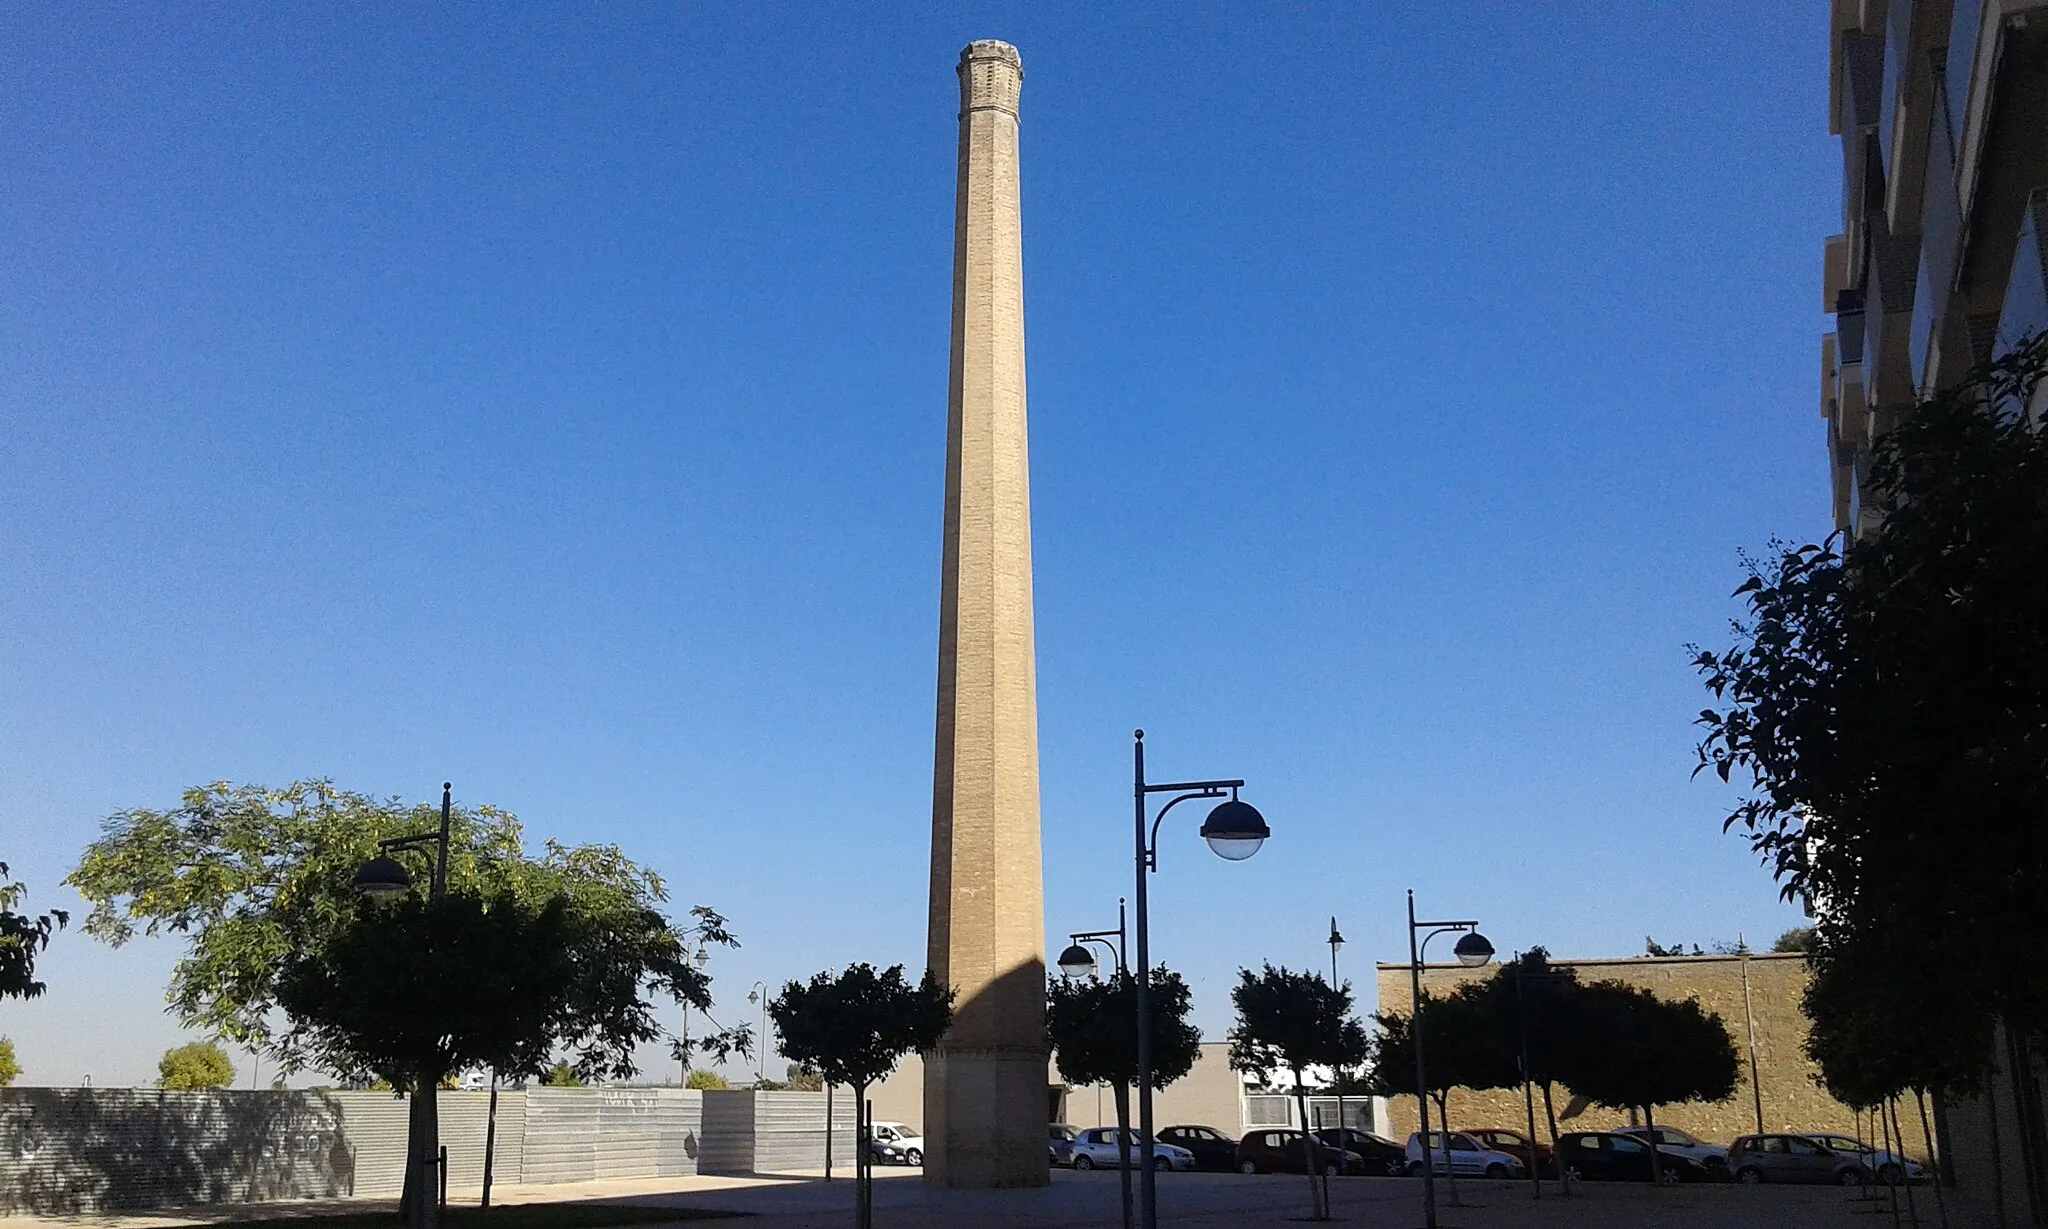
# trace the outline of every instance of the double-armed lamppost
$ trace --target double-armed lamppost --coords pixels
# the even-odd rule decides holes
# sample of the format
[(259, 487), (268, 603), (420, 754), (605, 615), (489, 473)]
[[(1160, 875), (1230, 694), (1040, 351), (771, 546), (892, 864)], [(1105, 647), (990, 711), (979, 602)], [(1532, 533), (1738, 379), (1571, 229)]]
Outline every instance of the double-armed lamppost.
[[(1074, 932), (1070, 933), (1070, 944), (1058, 957), (1058, 966), (1064, 978), (1071, 979), (1097, 976), (1097, 960), (1087, 944), (1101, 944), (1114, 959), (1116, 971), (1128, 979), (1129, 970), (1125, 947), (1126, 931), (1125, 899), (1119, 898), (1119, 926), (1113, 930)], [(1125, 1229), (1132, 1229), (1131, 1177), (1128, 1164), (1119, 1164), (1122, 1223)], [(1119, 1088), (1115, 1099), (1121, 1158), (1128, 1161), (1129, 1133), (1125, 1096)]]
[[(1226, 799), (1210, 811), (1199, 832), (1214, 853), (1230, 861), (1241, 861), (1255, 854), (1271, 832), (1258, 810), (1236, 796), (1244, 781), (1236, 779), (1151, 784), (1146, 779), (1142, 728), (1134, 732), (1135, 892), (1137, 961), (1133, 975), (1136, 1003), (1140, 1170), (1140, 1201), (1143, 1229), (1157, 1229), (1156, 1176), (1154, 1169), (1151, 1032), (1148, 875), (1157, 869), (1157, 833), (1166, 814), (1179, 803), (1198, 798)], [(1158, 792), (1175, 794), (1151, 819), (1148, 832), (1148, 797)]]
[[(353, 880), (355, 889), (374, 904), (389, 904), (411, 891), (414, 882), (404, 865), (390, 854), (429, 844), (437, 845), (430, 883), (429, 900), (436, 903), (445, 896), (452, 812), (452, 783), (444, 782), (439, 830), (378, 841), (379, 854), (359, 868)], [(414, 1160), (419, 1181), (413, 1192), (409, 1212), (412, 1229), (433, 1229), (438, 1220), (438, 1194), (440, 1187), (436, 1084), (441, 1072), (415, 1073), (414, 1113), (423, 1126), (419, 1133), (422, 1152)]]
[[(1454, 946), (1454, 953), (1460, 964), (1469, 967), (1480, 967), (1490, 961), (1494, 953), (1493, 945), (1477, 931), (1478, 922), (1471, 920), (1445, 921), (1417, 921), (1412, 889), (1407, 892), (1407, 920), (1411, 952), (1411, 1038), (1415, 1054), (1416, 1078), (1419, 1113), (1418, 1139), (1422, 1156), (1422, 1172), (1426, 1229), (1438, 1229), (1433, 1178), (1434, 1164), (1430, 1154), (1429, 1101), (1424, 1047), (1423, 1006), (1420, 980), (1423, 960), (1428, 941), (1441, 933), (1457, 933), (1461, 936)], [(1448, 1166), (1449, 1138), (1445, 1124), (1445, 1146)], [(1417, 937), (1419, 931), (1427, 931), (1418, 943)]]

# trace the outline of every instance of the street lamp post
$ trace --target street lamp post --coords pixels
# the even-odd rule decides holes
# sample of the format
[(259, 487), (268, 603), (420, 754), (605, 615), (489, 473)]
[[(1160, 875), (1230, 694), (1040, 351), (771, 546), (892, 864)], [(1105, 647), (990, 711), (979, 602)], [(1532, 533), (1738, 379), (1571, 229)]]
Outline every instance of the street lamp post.
[[(445, 896), (452, 816), (452, 783), (444, 782), (439, 830), (378, 841), (379, 854), (357, 870), (353, 883), (359, 893), (374, 904), (391, 904), (412, 889), (412, 879), (402, 863), (390, 854), (429, 844), (437, 845), (429, 888), (429, 902), (438, 902)], [(420, 1129), (416, 1133), (421, 1149), (410, 1167), (418, 1177), (408, 1211), (413, 1229), (434, 1229), (438, 1222), (438, 1194), (440, 1190), (437, 1095), (440, 1072), (418, 1072), (411, 1112)]]
[[(1214, 852), (1229, 861), (1241, 861), (1254, 855), (1271, 833), (1258, 809), (1236, 798), (1242, 779), (1151, 784), (1146, 781), (1142, 728), (1134, 732), (1134, 766), (1136, 965), (1133, 975), (1136, 1004), (1140, 1170), (1139, 1180), (1142, 1229), (1157, 1229), (1156, 1178), (1154, 1169), (1153, 1112), (1150, 1078), (1152, 1072), (1148, 887), (1148, 874), (1157, 870), (1157, 832), (1165, 816), (1178, 803), (1198, 798), (1226, 799), (1210, 811), (1199, 832)], [(1150, 821), (1148, 835), (1148, 797), (1155, 793), (1175, 794)]]
[(766, 990), (764, 982), (757, 981), (749, 993), (748, 1000), (751, 1005), (758, 1005), (760, 1010), (761, 1028), (757, 1066), (757, 1084), (765, 1080), (765, 1062), (768, 1034)]
[[(689, 1001), (685, 997), (681, 1002), (681, 1030), (679, 1087), (687, 1087), (691, 1055), (689, 1013)], [(685, 959), (701, 971), (708, 963), (710, 956), (701, 939), (694, 953), (689, 951), (686, 938)]]
[[(1331, 950), (1331, 987), (1334, 992), (1341, 988), (1338, 971), (1338, 954), (1345, 941), (1337, 927), (1336, 919), (1333, 915), (1330, 920), (1330, 931), (1327, 941)], [(1343, 1087), (1345, 1075), (1340, 1068), (1333, 1071), (1337, 1094), (1337, 1111), (1340, 1147), (1348, 1147), (1348, 1137), (1343, 1133), (1348, 1126), (1345, 1116)]]
[[(1119, 926), (1114, 930), (1071, 932), (1069, 945), (1057, 959), (1063, 978), (1095, 977), (1097, 970), (1096, 958), (1085, 944), (1101, 944), (1116, 961), (1116, 970), (1128, 980), (1129, 970), (1125, 947), (1126, 931), (1125, 899), (1119, 898)], [(1119, 1143), (1119, 1169), (1122, 1223), (1123, 1229), (1132, 1229), (1133, 1221), (1131, 1178), (1128, 1153), (1129, 1148), (1128, 1095), (1120, 1085), (1114, 1095)], [(1114, 946), (1109, 941), (1111, 936), (1115, 936)]]
[[(1419, 1120), (1418, 1140), (1422, 1154), (1422, 1172), (1426, 1229), (1437, 1229), (1433, 1166), (1429, 1143), (1429, 1099), (1424, 1048), (1424, 1016), (1420, 978), (1423, 959), (1429, 940), (1443, 933), (1461, 933), (1453, 951), (1461, 964), (1470, 967), (1482, 966), (1493, 957), (1493, 945), (1478, 932), (1476, 921), (1417, 921), (1415, 914), (1413, 892), (1411, 888), (1407, 893), (1407, 921), (1411, 952), (1411, 1031), (1415, 1057)], [(1444, 1129), (1447, 1172), (1449, 1168), (1447, 1123)], [(1417, 931), (1428, 931), (1417, 943)]]

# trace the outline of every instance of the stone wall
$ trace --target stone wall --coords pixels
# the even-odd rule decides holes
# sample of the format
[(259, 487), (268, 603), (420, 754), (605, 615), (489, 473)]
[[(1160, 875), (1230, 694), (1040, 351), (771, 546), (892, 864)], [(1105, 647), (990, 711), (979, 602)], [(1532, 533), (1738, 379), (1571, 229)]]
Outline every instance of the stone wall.
[[(1750, 1080), (1748, 1024), (1753, 1025), (1763, 1130), (1856, 1130), (1853, 1113), (1819, 1087), (1816, 1067), (1803, 1053), (1808, 1021), (1799, 1007), (1809, 975), (1802, 955), (1756, 954), (1748, 957), (1724, 956), (1573, 960), (1553, 960), (1555, 966), (1575, 968), (1582, 982), (1613, 980), (1644, 988), (1671, 1001), (1695, 998), (1727, 1025), (1741, 1059), (1741, 1077), (1734, 1097), (1720, 1104), (1671, 1106), (1658, 1109), (1658, 1121), (1718, 1143), (1758, 1129), (1757, 1099)], [(1476, 1092), (1454, 1089), (1449, 1100), (1449, 1117), (1460, 1127), (1524, 1127), (1525, 1111), (1519, 1089)], [(1560, 1131), (1598, 1129), (1627, 1124), (1629, 1116), (1585, 1103), (1560, 1089), (1556, 1101)], [(1410, 971), (1406, 964), (1377, 965), (1380, 1010), (1405, 1015), (1411, 1010)], [(1492, 976), (1495, 968), (1468, 969), (1455, 965), (1429, 965), (1422, 975), (1426, 992), (1444, 994), (1458, 985)], [(1416, 1104), (1411, 1096), (1388, 1101), (1391, 1133), (1403, 1139), (1416, 1129)], [(1540, 1093), (1537, 1107), (1539, 1132), (1544, 1130)]]

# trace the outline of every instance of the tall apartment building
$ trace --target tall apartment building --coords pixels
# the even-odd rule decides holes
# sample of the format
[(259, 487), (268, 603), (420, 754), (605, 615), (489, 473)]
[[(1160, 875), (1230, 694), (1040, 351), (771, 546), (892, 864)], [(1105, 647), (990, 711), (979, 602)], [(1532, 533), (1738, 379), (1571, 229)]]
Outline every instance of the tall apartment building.
[(1824, 307), (1836, 315), (1836, 329), (1823, 340), (1823, 408), (1833, 469), (1833, 511), (1839, 529), (1863, 529), (1860, 489), (1872, 442), (1905, 406), (2048, 324), (2048, 0), (1832, 0), (1829, 121), (1843, 151), (1843, 231), (1825, 241)]
[[(1833, 512), (1838, 529), (1868, 531), (1860, 496), (1873, 441), (1922, 397), (2048, 327), (2048, 0), (1831, 0), (1830, 121), (1843, 149), (1843, 231), (1825, 241), (1824, 298), (1837, 326), (1823, 341), (1823, 409), (1833, 470)], [(2037, 1041), (2000, 1030), (1992, 1046), (1997, 1066), (1980, 1093), (1937, 1106), (1944, 1177), (1963, 1196), (1959, 1224), (2048, 1224), (2048, 1070)], [(2048, 413), (2048, 387), (2029, 410)]]

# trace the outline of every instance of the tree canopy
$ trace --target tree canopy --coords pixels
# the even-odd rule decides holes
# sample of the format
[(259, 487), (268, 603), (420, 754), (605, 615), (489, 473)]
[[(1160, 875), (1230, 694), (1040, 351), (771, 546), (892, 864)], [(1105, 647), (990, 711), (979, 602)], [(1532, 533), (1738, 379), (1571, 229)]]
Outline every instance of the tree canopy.
[(46, 949), (54, 931), (67, 925), (68, 915), (60, 909), (34, 915), (13, 912), (26, 897), (24, 884), (10, 881), (10, 871), (5, 863), (0, 863), (0, 998), (14, 997), (29, 998), (40, 996), (47, 987), (34, 976), (37, 954)]
[(18, 1062), (15, 1046), (11, 1038), (0, 1037), (0, 1088), (10, 1087), (21, 1076), (21, 1068)]
[(1733, 1039), (1719, 1015), (1706, 1011), (1696, 1000), (1664, 1000), (1645, 989), (1605, 980), (1576, 988), (1572, 1010), (1580, 1038), (1567, 1052), (1563, 1080), (1575, 1093), (1610, 1109), (1641, 1109), (1652, 1115), (1657, 1106), (1688, 1102), (1718, 1102), (1732, 1096), (1740, 1077), (1739, 1056)]
[(227, 1055), (219, 1046), (209, 1042), (195, 1041), (165, 1051), (159, 1062), (159, 1086), (167, 1090), (207, 1090), (227, 1087), (233, 1082), (235, 1071)]
[[(2017, 411), (2048, 368), (2048, 338), (2041, 338), (1904, 413), (1874, 446), (1864, 487), (1864, 535), (1774, 551), (1735, 592), (1749, 607), (1728, 651), (1698, 651), (1694, 660), (1717, 704), (1701, 713), (1700, 767), (1744, 789), (1723, 827), (1742, 829), (1789, 896), (1803, 893), (1816, 908), (1815, 1055), (1855, 1086), (1846, 1064), (1884, 1070), (1891, 1090), (1972, 1081), (1987, 1067), (1993, 1017), (2038, 1037), (2048, 1028), (2048, 985), (1985, 937), (2039, 932), (2048, 916), (2048, 853), (2039, 839), (2048, 772), (2048, 428)], [(1929, 1045), (1913, 1021), (1931, 1021), (1944, 1035)]]
[[(1258, 975), (1244, 968), (1232, 995), (1237, 1020), (1229, 1035), (1229, 1063), (1234, 1070), (1265, 1076), (1279, 1069), (1291, 1073), (1298, 1113), (1305, 1128), (1308, 1124), (1304, 1073), (1311, 1066), (1329, 1067), (1334, 1074), (1366, 1063), (1371, 1053), (1370, 1039), (1353, 1013), (1349, 986), (1333, 986), (1316, 973), (1295, 972), (1266, 964)], [(1302, 1140), (1305, 1173), (1311, 1175), (1312, 1215), (1318, 1220), (1328, 1218), (1327, 1192), (1315, 1180), (1315, 1139), (1305, 1131)]]
[[(666, 885), (611, 846), (546, 845), (540, 857), (527, 857), (517, 817), (489, 805), (452, 811), (447, 898), (432, 906), (414, 896), (381, 913), (358, 898), (352, 879), (381, 839), (435, 830), (441, 820), (437, 805), (404, 806), (309, 780), (280, 789), (221, 784), (190, 790), (172, 810), (128, 810), (110, 817), (68, 881), (91, 903), (86, 933), (116, 946), (140, 932), (181, 934), (189, 947), (174, 969), (168, 997), (172, 1013), (183, 1023), (270, 1055), (287, 1071), (318, 1062), (352, 1078), (373, 1073), (402, 1088), (476, 1063), (533, 1075), (564, 1051), (584, 1078), (628, 1078), (638, 1046), (667, 1037), (650, 994), (710, 1009), (709, 979), (684, 957), (686, 938), (732, 946), (723, 917), (699, 905), (687, 933), (662, 916)], [(746, 1052), (751, 1032), (739, 1026), (695, 1043), (711, 1053)]]
[(805, 983), (789, 981), (767, 1007), (779, 1039), (778, 1050), (790, 1059), (820, 1073), (824, 1082), (863, 1089), (888, 1075), (907, 1053), (933, 1050), (950, 1025), (955, 991), (938, 983), (928, 971), (915, 986), (907, 982), (901, 964), (879, 973), (867, 963), (856, 963), (837, 975), (822, 971)]
[[(1055, 978), (1049, 981), (1046, 1026), (1060, 1076), (1073, 1085), (1107, 1084), (1122, 1087), (1135, 1086), (1138, 1078), (1135, 980), (1118, 971), (1107, 980)], [(1155, 969), (1150, 982), (1152, 1086), (1157, 1091), (1188, 1074), (1199, 1056), (1201, 1031), (1189, 1021), (1190, 993), (1185, 980), (1162, 964)]]

